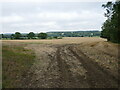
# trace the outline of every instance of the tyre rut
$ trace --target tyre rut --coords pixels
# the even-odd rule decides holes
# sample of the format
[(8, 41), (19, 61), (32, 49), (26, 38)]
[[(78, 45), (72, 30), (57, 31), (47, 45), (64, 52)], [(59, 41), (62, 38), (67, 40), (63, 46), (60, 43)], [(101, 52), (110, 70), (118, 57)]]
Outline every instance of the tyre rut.
[(73, 78), (71, 73), (70, 72), (69, 67), (66, 63), (61, 57), (61, 54), (59, 53), (63, 53), (61, 51), (61, 47), (60, 49), (59, 47), (56, 53), (56, 59), (58, 63), (59, 71), (60, 77), (58, 81), (59, 81), (59, 88), (63, 88), (72, 87), (73, 86), (74, 87), (73, 81), (74, 83), (75, 81)]
[(89, 85), (90, 83), (91, 88), (98, 88), (105, 87), (103, 88), (115, 87), (119, 87), (117, 86), (118, 82), (113, 76), (109, 75), (109, 73), (108, 73), (103, 69), (96, 63), (89, 59), (91, 58), (88, 57), (83, 53), (79, 50), (79, 51), (75, 49), (74, 51), (72, 46), (70, 46), (69, 49), (71, 52), (72, 53), (73, 53), (76, 58), (80, 60), (79, 61), (82, 63), (83, 67), (87, 70), (87, 76), (86, 80), (87, 78)]

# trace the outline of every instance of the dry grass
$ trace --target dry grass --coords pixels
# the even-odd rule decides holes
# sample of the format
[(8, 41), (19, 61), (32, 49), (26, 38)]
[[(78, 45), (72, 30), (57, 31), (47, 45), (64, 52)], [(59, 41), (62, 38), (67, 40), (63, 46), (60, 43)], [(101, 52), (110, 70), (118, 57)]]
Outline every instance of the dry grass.
[(89, 43), (87, 42), (94, 42), (98, 41), (98, 42), (102, 41), (106, 41), (106, 39), (104, 39), (97, 37), (65, 37), (62, 39), (51, 39), (47, 40), (49, 39), (43, 40), (2, 40), (3, 43), (7, 42), (12, 43), (20, 43), (18, 42), (27, 43), (32, 43), (32, 44), (36, 43), (41, 44), (39, 43), (44, 44), (42, 43), (47, 44), (77, 44), (85, 42)]
[(14, 46), (16, 45), (11, 46), (7, 45), (3, 45), (2, 48), (2, 77), (3, 81), (2, 84), (3, 88), (14, 88), (19, 87), (20, 83), (21, 85), (22, 76), (25, 75), (25, 74), (29, 69), (33, 63), (34, 61), (34, 57), (35, 57), (32, 51), (30, 50), (23, 49), (25, 48), (22, 46)]

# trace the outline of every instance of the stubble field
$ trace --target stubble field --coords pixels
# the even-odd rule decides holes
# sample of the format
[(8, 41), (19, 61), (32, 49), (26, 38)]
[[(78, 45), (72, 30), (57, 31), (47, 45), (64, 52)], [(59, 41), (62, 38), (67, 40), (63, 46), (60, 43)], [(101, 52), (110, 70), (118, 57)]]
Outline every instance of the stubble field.
[[(119, 59), (118, 50), (120, 47), (120, 45), (111, 43), (106, 41), (107, 40), (97, 37), (67, 37), (62, 39), (44, 40), (4, 40), (2, 41), (3, 53), (3, 71), (3, 77), (5, 74), (7, 78), (3, 79), (4, 88), (5, 87), (12, 87), (33, 88), (117, 88), (118, 86), (118, 63)], [(13, 65), (6, 68), (7, 61), (8, 59), (6, 54), (4, 51), (7, 47), (7, 51), (12, 49), (19, 48), (17, 47), (22, 47), (22, 51), (17, 50), (13, 50), (14, 52), (25, 53), (25, 54), (26, 55), (22, 54), (25, 59), (26, 56), (25, 60), (21, 58), (20, 60), (28, 61), (21, 63), (27, 68), (23, 69), (18, 65), (20, 69), (18, 77), (14, 82), (19, 81), (17, 86), (13, 85), (14, 86), (10, 86), (8, 85), (12, 82), (7, 82), (7, 85), (5, 81), (12, 77), (8, 77), (6, 73), (11, 73), (11, 74), (15, 72), (15, 70), (11, 71), (6, 69), (10, 68), (9, 67), (13, 68), (18, 67), (15, 65), (19, 62), (16, 60)], [(24, 65), (23, 63), (29, 63), (29, 60), (30, 60), (32, 64), (31, 64), (26, 67), (26, 64)], [(9, 63), (13, 61), (9, 58)], [(21, 71), (24, 70), (24, 73)], [(14, 55), (10, 57), (14, 57)]]

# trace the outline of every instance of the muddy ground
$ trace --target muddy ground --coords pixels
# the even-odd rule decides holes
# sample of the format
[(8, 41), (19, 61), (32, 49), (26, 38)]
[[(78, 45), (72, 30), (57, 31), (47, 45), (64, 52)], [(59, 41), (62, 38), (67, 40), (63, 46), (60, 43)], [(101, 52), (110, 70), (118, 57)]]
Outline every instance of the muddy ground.
[(59, 44), (54, 42), (52, 43), (41, 43), (43, 44), (37, 43), (38, 44), (33, 43), (27, 44), (28, 45), (24, 47), (27, 49), (32, 49), (35, 53), (36, 57), (35, 61), (33, 65), (24, 77), (22, 81), (24, 82), (20, 85), (20, 87), (33, 88), (114, 88), (118, 87), (118, 58), (119, 60), (118, 51), (119, 45), (108, 42), (99, 38), (95, 39), (92, 42), (88, 39), (80, 39), (83, 41), (76, 41), (80, 38), (76, 39), (71, 39), (71, 41), (62, 43), (62, 40)]

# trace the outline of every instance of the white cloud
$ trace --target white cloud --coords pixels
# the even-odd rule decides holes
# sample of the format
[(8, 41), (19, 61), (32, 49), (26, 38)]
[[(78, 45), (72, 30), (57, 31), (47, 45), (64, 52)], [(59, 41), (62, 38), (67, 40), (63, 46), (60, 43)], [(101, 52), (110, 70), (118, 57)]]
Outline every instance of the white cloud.
[(57, 24), (54, 22), (40, 22), (38, 23), (24, 23), (12, 24), (9, 26), (14, 27), (28, 27), (35, 26), (33, 27), (38, 26), (49, 26), (53, 27)]
[[(100, 19), (105, 17), (101, 14), (97, 12), (84, 10), (85, 11), (77, 12), (63, 12), (65, 11), (61, 12), (45, 12), (30, 14), (31, 13), (25, 14), (22, 16), (18, 16), (20, 15), (13, 14), (9, 16), (4, 16), (0, 18), (0, 19), (3, 23), (20, 22), (28, 21), (32, 22), (32, 20), (41, 21), (48, 21), (44, 23), (45, 22), (43, 22), (39, 24), (43, 25), (51, 24), (55, 24), (55, 22), (60, 21), (65, 21), (80, 20), (85, 21), (85, 20), (89, 21), (87, 20), (95, 20), (96, 17), (98, 21)], [(36, 26), (38, 24), (40, 23), (37, 23), (36, 22)], [(29, 26), (29, 24), (27, 25), (26, 23), (26, 26)]]
[(92, 23), (93, 19), (94, 21), (96, 17), (97, 20), (101, 20), (101, 18), (105, 19), (103, 14), (93, 11), (90, 11), (84, 10), (80, 12), (42, 12), (34, 15), (32, 16), (41, 20), (45, 20), (60, 21), (65, 21), (80, 20), (85, 21), (85, 20), (89, 21), (90, 19)]
[[(31, 30), (36, 30), (37, 32), (37, 28), (39, 30), (46, 30), (44, 31), (53, 30), (63, 30), (61, 29), (66, 30), (64, 29), (73, 30), (78, 30), (83, 29), (85, 30), (93, 28), (99, 29), (101, 27), (97, 27), (99, 26), (98, 21), (99, 23), (103, 21), (103, 16), (99, 13), (91, 11), (89, 11), (83, 10), (85, 11), (77, 12), (45, 12), (30, 14), (32, 15), (25, 14), (25, 16), (11, 15), (13, 16), (7, 16), (3, 18), (4, 22), (4, 23), (8, 23), (13, 22), (7, 26), (14, 29), (19, 28), (20, 28), (24, 30), (26, 29), (30, 30), (33, 29)], [(24, 22), (25, 21), (27, 22)]]
[[(105, 20), (103, 13), (104, 13), (102, 8), (101, 7), (102, 3), (87, 3), (87, 5), (85, 2), (83, 7), (83, 3), (77, 3), (73, 2), (75, 3), (46, 3), (42, 4), (30, 3), (9, 3), (4, 3), (2, 13), (3, 16), (0, 18), (3, 24), (3, 28), (4, 32), (12, 32), (18, 30), (21, 32), (25, 32), (30, 30), (36, 32), (42, 31), (65, 30), (82, 30), (80, 29), (86, 30), (95, 29), (100, 30), (100, 28), (102, 24)], [(88, 5), (90, 4), (90, 6)]]
[(15, 22), (19, 22), (24, 21), (24, 18), (21, 16), (15, 15), (11, 15), (9, 16), (2, 16), (0, 19), (2, 23), (8, 23)]
[(77, 22), (71, 22), (66, 25), (70, 26), (81, 25), (86, 25), (90, 23), (89, 21), (85, 21), (79, 22), (81, 21)]
[(61, 19), (66, 20), (70, 20), (75, 18), (79, 16), (79, 14), (75, 12), (43, 12), (37, 15), (38, 18), (50, 19), (55, 20), (57, 19), (57, 20)]

